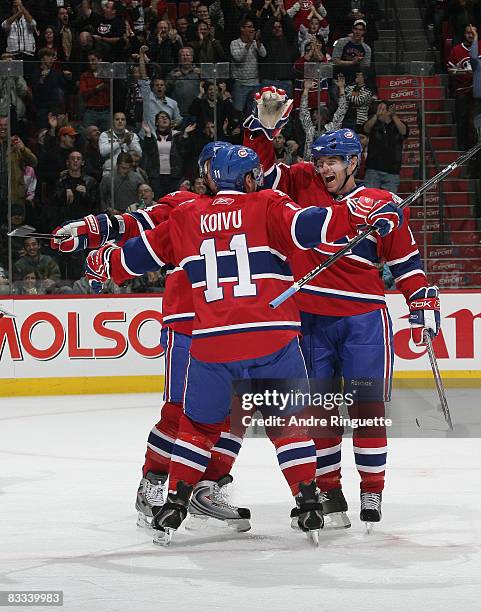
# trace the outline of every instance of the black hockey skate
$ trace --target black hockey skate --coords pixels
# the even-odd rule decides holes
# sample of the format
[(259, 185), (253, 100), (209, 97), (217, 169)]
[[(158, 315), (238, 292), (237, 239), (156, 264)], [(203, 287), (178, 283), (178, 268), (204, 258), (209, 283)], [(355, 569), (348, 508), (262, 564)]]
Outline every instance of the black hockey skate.
[(324, 521), (322, 511), (322, 505), (320, 499), (320, 493), (314, 480), (308, 484), (301, 483), (299, 487), (299, 493), (295, 496), (296, 506), (291, 512), (291, 519), (297, 518), (297, 528), (305, 532), (308, 538), (313, 545), (318, 546), (319, 542), (319, 531), (324, 527)]
[(177, 484), (176, 493), (168, 495), (166, 502), (161, 508), (152, 507), (153, 517), (152, 521), (153, 539), (153, 543), (156, 544), (166, 546), (170, 544), (173, 534), (179, 527), (187, 515), (187, 509), (192, 491), (193, 487), (180, 480)]
[(137, 522), (137, 526), (150, 529), (153, 514), (152, 509), (154, 506), (158, 508), (164, 504), (166, 493), (166, 487), (167, 473), (157, 473), (150, 471), (141, 480), (138, 489), (135, 506), (138, 512)]
[(371, 533), (374, 523), (380, 522), (382, 517), (381, 506), (382, 498), (382, 494), (380, 493), (361, 492), (361, 501), (360, 520), (366, 523), (366, 532)]
[(336, 488), (325, 492), (321, 492), (320, 497), (325, 523), (325, 528), (334, 529), (342, 529), (351, 527), (351, 523), (346, 513), (348, 509), (348, 505), (341, 488)]
[(240, 532), (244, 532), (251, 529), (250, 520), (251, 514), (249, 509), (234, 506), (229, 503), (228, 498), (228, 485), (233, 481), (232, 476), (226, 475), (216, 481), (206, 480), (200, 481), (194, 488), (189, 507), (190, 520), (186, 525), (186, 529), (196, 529), (210, 518), (225, 522), (229, 526)]

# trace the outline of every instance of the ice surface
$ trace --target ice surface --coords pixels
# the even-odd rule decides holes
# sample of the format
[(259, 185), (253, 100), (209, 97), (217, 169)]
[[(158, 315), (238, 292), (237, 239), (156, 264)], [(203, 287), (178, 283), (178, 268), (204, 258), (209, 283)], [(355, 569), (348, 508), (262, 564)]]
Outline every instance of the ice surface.
[(131, 395), (0, 399), (0, 589), (64, 590), (64, 610), (79, 612), (131, 612), (157, 610), (279, 610), (401, 612), (479, 611), (481, 607), (481, 559), (479, 518), (481, 514), (481, 452), (478, 438), (392, 439), (390, 446), (382, 522), (369, 537), (358, 519), (358, 478), (354, 468), (350, 440), (344, 440), (344, 490), (350, 506), (352, 529), (322, 534), (319, 549), (310, 547), (304, 535), (290, 529), (289, 512), (293, 503), (277, 466), (272, 446), (266, 439), (247, 439), (234, 471), (233, 500), (252, 509), (253, 531), (240, 535), (218, 525), (193, 533), (179, 531), (169, 549), (152, 546), (148, 532), (136, 529), (134, 503), (148, 431), (159, 416), (160, 395)]

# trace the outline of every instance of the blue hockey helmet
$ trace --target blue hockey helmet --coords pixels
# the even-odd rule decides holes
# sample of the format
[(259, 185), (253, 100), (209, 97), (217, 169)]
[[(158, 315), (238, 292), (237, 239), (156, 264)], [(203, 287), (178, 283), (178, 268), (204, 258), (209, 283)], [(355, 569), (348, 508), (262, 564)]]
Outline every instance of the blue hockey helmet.
[(327, 132), (318, 137), (314, 142), (311, 149), (312, 157), (317, 158), (323, 156), (342, 156), (347, 162), (352, 155), (360, 156), (362, 151), (362, 145), (357, 135), (353, 130), (344, 128), (335, 131)]
[(213, 141), (206, 144), (203, 148), (199, 156), (198, 161), (199, 171), (199, 175), (202, 179), (205, 175), (205, 165), (206, 161), (212, 159), (217, 149), (225, 147), (229, 147), (233, 146), (232, 143), (221, 141)]
[(244, 192), (244, 177), (252, 171), (257, 186), (262, 186), (263, 182), (263, 172), (258, 155), (251, 149), (247, 147), (237, 145), (233, 145), (228, 148), (218, 148), (215, 152), (211, 164), (211, 178), (217, 186), (218, 190), (232, 190)]

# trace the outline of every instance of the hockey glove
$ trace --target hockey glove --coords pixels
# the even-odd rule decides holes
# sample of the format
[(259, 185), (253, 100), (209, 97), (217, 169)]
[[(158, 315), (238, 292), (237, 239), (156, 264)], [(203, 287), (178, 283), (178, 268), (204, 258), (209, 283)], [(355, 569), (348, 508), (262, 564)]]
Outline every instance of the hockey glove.
[(403, 211), (393, 202), (387, 202), (384, 200), (373, 200), (372, 198), (361, 196), (361, 197), (347, 200), (347, 204), (351, 212), (354, 223), (358, 229), (363, 230), (369, 227), (374, 227), (381, 237), (385, 237), (393, 230), (401, 227), (403, 220)]
[(103, 285), (110, 277), (110, 258), (113, 250), (118, 249), (119, 247), (109, 244), (90, 252), (87, 257), (85, 267), (85, 275), (94, 293), (98, 294), (102, 292)]
[(439, 332), (441, 324), (440, 319), (440, 309), (439, 290), (437, 286), (431, 286), (422, 288), (417, 291), (410, 297), (409, 304), (410, 313), (409, 320), (411, 327), (411, 337), (414, 344), (421, 346), (425, 344), (423, 336), (424, 330), (428, 330), (432, 338), (436, 337)]
[(90, 215), (78, 220), (70, 221), (56, 228), (53, 232), (54, 235), (67, 235), (67, 238), (60, 238), (55, 237), (51, 239), (50, 245), (53, 250), (58, 250), (65, 253), (83, 250), (90, 248), (97, 248), (103, 245), (108, 241), (117, 241), (123, 232), (124, 222), (120, 216), (110, 217), (104, 213), (97, 215)]
[(271, 86), (262, 88), (259, 92), (255, 94), (254, 108), (253, 113), (244, 121), (244, 126), (253, 132), (260, 130), (263, 131), (267, 138), (271, 141), (280, 132), (283, 126), (287, 123), (293, 104), (293, 100), (287, 98), (285, 90)]

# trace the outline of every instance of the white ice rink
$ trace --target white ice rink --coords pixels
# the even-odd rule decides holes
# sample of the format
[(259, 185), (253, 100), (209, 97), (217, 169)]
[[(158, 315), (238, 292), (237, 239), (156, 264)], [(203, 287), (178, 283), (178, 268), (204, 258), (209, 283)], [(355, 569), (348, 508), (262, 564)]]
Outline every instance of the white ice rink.
[(391, 440), (382, 523), (372, 535), (366, 536), (358, 518), (358, 480), (353, 464), (350, 439), (344, 442), (344, 490), (350, 504), (351, 529), (332, 533), (322, 532), (319, 549), (310, 548), (304, 535), (289, 529), (292, 500), (280, 474), (271, 444), (265, 439), (247, 439), (234, 470), (233, 500), (252, 509), (253, 531), (238, 535), (220, 525), (193, 533), (179, 532), (168, 549), (152, 546), (149, 534), (136, 528), (134, 502), (148, 432), (159, 414), (159, 395), (130, 395), (0, 399), (0, 589), (64, 590), (64, 610), (79, 612), (149, 612), (153, 610), (222, 610), (396, 612), (481, 611), (481, 456), (479, 439)]

